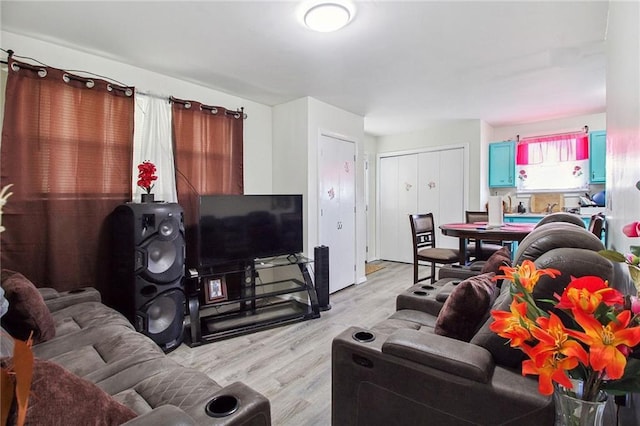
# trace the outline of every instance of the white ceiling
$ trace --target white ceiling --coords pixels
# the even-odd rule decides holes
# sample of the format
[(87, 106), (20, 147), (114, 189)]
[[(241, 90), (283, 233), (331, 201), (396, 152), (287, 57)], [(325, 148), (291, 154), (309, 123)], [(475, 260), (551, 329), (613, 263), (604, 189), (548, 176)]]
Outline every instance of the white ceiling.
[[(158, 72), (272, 106), (305, 96), (309, 96), (365, 117), (365, 131), (377, 135), (400, 133), (425, 128), (434, 120), (482, 119), (495, 127), (605, 111), (605, 43), (608, 2), (596, 1), (493, 1), (356, 1), (356, 16), (348, 26), (335, 33), (315, 33), (301, 26), (296, 17), (300, 1), (162, 1), (158, 2), (142, 1), (1, 1), (1, 30), (45, 40)], [(143, 82), (126, 82), (144, 89)]]

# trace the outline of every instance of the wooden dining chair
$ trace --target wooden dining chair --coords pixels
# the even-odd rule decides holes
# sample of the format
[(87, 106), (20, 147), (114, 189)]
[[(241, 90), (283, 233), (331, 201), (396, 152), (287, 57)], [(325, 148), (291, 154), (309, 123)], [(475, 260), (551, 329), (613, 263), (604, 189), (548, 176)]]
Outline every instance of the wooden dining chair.
[[(436, 229), (432, 212), (425, 214), (410, 214), (409, 218), (411, 226), (411, 231), (413, 247), (413, 256), (414, 284), (431, 278), (431, 283), (435, 282), (436, 272), (436, 264), (451, 264), (458, 263), (459, 259), (459, 249), (439, 248), (436, 245)], [(421, 262), (429, 262), (431, 275), (418, 279), (418, 268)]]
[(603, 232), (604, 224), (604, 218), (603, 216), (599, 214), (594, 214), (596, 215), (592, 215), (590, 221), (588, 230), (596, 236), (601, 239), (603, 239), (602, 232)]
[[(486, 260), (494, 253), (502, 248), (503, 244), (499, 241), (481, 241), (469, 239), (467, 246), (467, 261), (476, 260)], [(466, 223), (484, 222), (488, 222), (488, 211), (465, 211)], [(480, 250), (480, 257), (476, 256), (476, 245), (479, 244)], [(510, 244), (508, 241), (504, 244)]]

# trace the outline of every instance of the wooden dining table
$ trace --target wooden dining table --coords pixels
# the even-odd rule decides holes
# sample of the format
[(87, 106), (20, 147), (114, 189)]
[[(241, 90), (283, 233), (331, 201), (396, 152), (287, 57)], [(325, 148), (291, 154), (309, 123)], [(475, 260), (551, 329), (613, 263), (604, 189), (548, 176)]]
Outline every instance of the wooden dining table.
[[(532, 223), (507, 223), (500, 225), (490, 226), (485, 222), (477, 222), (473, 223), (452, 223), (444, 224), (439, 226), (443, 235), (459, 238), (459, 254), (460, 264), (465, 264), (467, 256), (467, 244), (469, 239), (473, 239), (476, 241), (481, 241), (520, 242), (535, 228), (536, 224)], [(476, 244), (476, 258), (479, 258), (481, 251), (481, 244)]]

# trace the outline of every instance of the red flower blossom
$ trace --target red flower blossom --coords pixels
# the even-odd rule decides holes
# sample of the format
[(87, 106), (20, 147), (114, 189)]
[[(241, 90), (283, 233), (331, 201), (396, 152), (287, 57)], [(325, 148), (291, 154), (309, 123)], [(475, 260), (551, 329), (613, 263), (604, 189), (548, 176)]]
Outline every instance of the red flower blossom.
[(157, 176), (155, 176), (156, 168), (154, 164), (148, 161), (146, 161), (137, 166), (139, 171), (137, 185), (142, 188), (149, 194), (154, 185), (153, 181), (157, 180)]

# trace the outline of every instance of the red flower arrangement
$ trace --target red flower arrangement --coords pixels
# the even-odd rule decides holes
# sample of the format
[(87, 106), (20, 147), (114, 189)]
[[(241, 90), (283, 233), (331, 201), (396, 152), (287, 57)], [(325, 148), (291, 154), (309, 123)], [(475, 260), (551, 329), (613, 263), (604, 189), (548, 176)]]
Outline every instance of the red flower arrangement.
[(157, 169), (155, 165), (149, 161), (146, 161), (138, 165), (138, 169), (139, 171), (137, 185), (145, 190), (149, 195), (154, 185), (153, 182), (158, 179), (155, 174)]
[(609, 287), (607, 282), (599, 277), (591, 276), (573, 278), (561, 295), (555, 295), (555, 300), (546, 300), (554, 306), (548, 312), (540, 308), (532, 296), (532, 292), (541, 276), (546, 275), (554, 278), (561, 273), (553, 269), (537, 269), (532, 261), (526, 260), (522, 265), (515, 267), (501, 267), (505, 274), (493, 278), (510, 280), (513, 299), (509, 312), (501, 311), (491, 311), (494, 321), (490, 327), (492, 331), (509, 340), (510, 346), (522, 350), (529, 358), (522, 363), (522, 375), (539, 375), (539, 393), (550, 396), (554, 391), (554, 382), (568, 389), (574, 388), (572, 379), (582, 381), (584, 387), (581, 399), (595, 402), (601, 390), (614, 395), (640, 391), (640, 360), (629, 356), (640, 348), (640, 313), (625, 307), (625, 296), (617, 290)]

